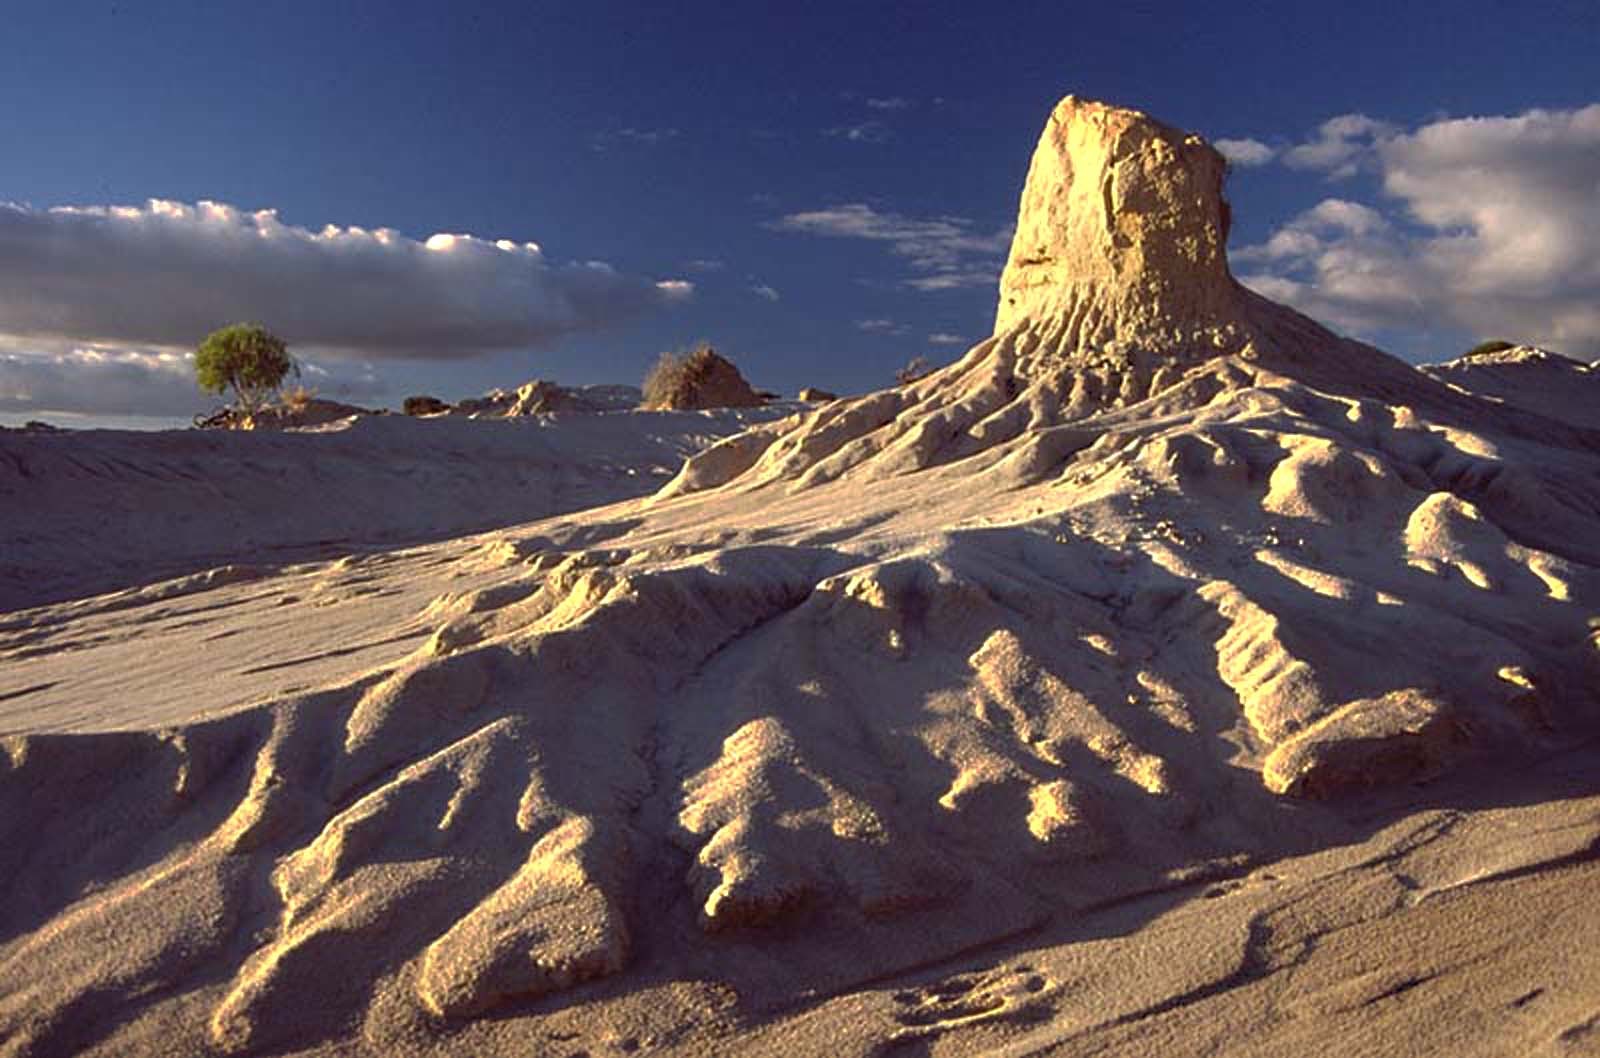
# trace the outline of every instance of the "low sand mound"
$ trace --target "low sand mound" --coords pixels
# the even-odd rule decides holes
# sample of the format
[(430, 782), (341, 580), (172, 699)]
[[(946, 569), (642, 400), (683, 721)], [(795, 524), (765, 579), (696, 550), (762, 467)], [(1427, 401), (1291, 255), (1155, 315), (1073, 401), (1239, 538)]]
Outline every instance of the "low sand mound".
[(1479, 398), (1520, 407), (1591, 430), (1600, 424), (1600, 363), (1586, 364), (1544, 349), (1523, 345), (1493, 352), (1467, 355), (1440, 364), (1424, 366), (1419, 370), (1453, 388)]
[[(124, 658), (123, 686), (185, 673), (183, 692), (120, 732), (84, 716), (68, 734), (38, 718), (5, 741), (0, 766), (0, 871), (10, 895), (0, 945), (0, 1036), (16, 1054), (157, 1050), (281, 1053), (322, 1045), (394, 1053), (740, 1048), (727, 1037), (751, 1020), (1060, 920), (1121, 906), (1120, 930), (1156, 911), (1133, 900), (1363, 838), (1331, 802), (1403, 788), (1473, 762), (1529, 761), (1594, 733), (1600, 708), (1600, 432), (1463, 393), (1245, 291), (1227, 274), (1221, 158), (1207, 145), (1137, 113), (1067, 98), (1052, 116), (1029, 176), (994, 336), (928, 379), (760, 426), (708, 448), (653, 498), (373, 562), (326, 613), (351, 622), (341, 635), (405, 644), (336, 678), (325, 650), (312, 669), (301, 640), (265, 652), (225, 615), (281, 605), (285, 623), (316, 613), (316, 593), (281, 575), (196, 586), (211, 608), (174, 613), (154, 597), (113, 612), (49, 608), (0, 626), (0, 721), (90, 682), (95, 659)], [(904, 1054), (927, 1049), (922, 1030), (1006, 1013), (1024, 1024), (1096, 995), (1093, 975), (1066, 989), (1026, 969), (901, 998)], [(1178, 941), (1139, 949), (1143, 960), (1205, 963), (1200, 985), (1144, 1002), (1154, 1012), (1220, 994), (1321, 933), (1311, 897), (1294, 913), (1233, 923), (1213, 965)], [(250, 705), (223, 702), (222, 689), (299, 665), (315, 682)], [(115, 630), (139, 623), (150, 659), (115, 653)], [(294, 576), (346, 586), (353, 570), (328, 567)], [(1401, 905), (1401, 882), (1389, 876), (1371, 907)], [(205, 619), (224, 633), (198, 641), (181, 622)], [(218, 671), (215, 716), (198, 672)]]
[(687, 455), (784, 409), (737, 412), (584, 416), (510, 422), (418, 421), (402, 415), (339, 420), (313, 431), (57, 432), (0, 434), (0, 612), (102, 591), (233, 562), (269, 564), (363, 547), (396, 545), (491, 528), (639, 496), (669, 479)]
[(233, 428), (251, 430), (282, 430), (324, 426), (354, 417), (380, 414), (375, 410), (325, 398), (310, 398), (302, 401), (271, 404), (252, 415), (243, 417)]

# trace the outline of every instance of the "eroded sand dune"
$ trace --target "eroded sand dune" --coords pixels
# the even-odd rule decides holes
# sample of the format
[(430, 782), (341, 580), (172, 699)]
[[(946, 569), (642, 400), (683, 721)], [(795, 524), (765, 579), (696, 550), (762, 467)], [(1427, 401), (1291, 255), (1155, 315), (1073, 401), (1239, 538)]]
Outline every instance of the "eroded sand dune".
[[(1600, 669), (1600, 430), (1443, 383), (1243, 290), (1226, 270), (1222, 159), (1208, 145), (1136, 113), (1068, 98), (1053, 113), (1030, 170), (994, 336), (928, 379), (755, 428), (706, 449), (653, 497), (404, 552), (189, 585), (204, 611), (177, 615), (164, 595), (43, 607), (0, 624), (0, 729), (11, 729), (0, 764), (0, 1037), (6, 1054), (169, 1052), (682, 1053), (1231, 1053), (1223, 1026), (1245, 1026), (1260, 1054), (1360, 1027), (1375, 1053), (1562, 1053), (1595, 1036), (1593, 922), (1563, 908), (1593, 880), (1600, 811), (1591, 777)], [(1531, 1011), (1467, 1042), (1439, 1029), (1397, 1029), (1377, 1000), (1435, 1003), (1544, 972), (1560, 978), (1503, 1005)], [(1511, 956), (1469, 923), (1491, 913), (1498, 889), (1543, 911), (1508, 920), (1540, 956)], [(1545, 782), (1530, 805), (1461, 794), (1471, 775), (1524, 792)], [(93, 671), (115, 656), (142, 702), (118, 704)], [(1387, 963), (1360, 936), (1380, 919), (1410, 947)], [(266, 647), (248, 618), (272, 607), (284, 626)], [(1439, 803), (1417, 808), (1411, 783), (1435, 779)], [(262, 673), (297, 673), (298, 689), (269, 688)], [(142, 657), (116, 633), (142, 620)]]
[(355, 418), (304, 431), (241, 433), (227, 431), (0, 433), (0, 612), (98, 593), (226, 564), (272, 564), (446, 537), (540, 518), (650, 493), (671, 476), (686, 456), (749, 425), (792, 412), (793, 405), (688, 413), (544, 415), (483, 422), (391, 416)]

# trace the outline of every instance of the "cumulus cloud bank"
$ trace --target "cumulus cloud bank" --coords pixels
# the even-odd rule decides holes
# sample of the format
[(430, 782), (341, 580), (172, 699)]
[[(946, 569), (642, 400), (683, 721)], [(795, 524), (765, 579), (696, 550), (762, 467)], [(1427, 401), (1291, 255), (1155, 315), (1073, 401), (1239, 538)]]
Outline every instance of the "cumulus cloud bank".
[(1573, 110), (1531, 110), (1520, 115), (1441, 120), (1407, 132), (1353, 114), (1325, 124), (1316, 140), (1285, 153), (1285, 164), (1319, 168), (1333, 175), (1369, 165), (1376, 169), (1388, 201), (1377, 207), (1331, 197), (1284, 224), (1262, 243), (1235, 252), (1233, 259), (1254, 271), (1241, 278), (1258, 291), (1357, 332), (1436, 326), (1548, 345), (1578, 356), (1600, 353), (1600, 103)]
[(680, 279), (657, 283), (619, 273), (601, 262), (551, 265), (536, 244), (445, 233), (418, 241), (391, 230), (331, 226), (315, 231), (284, 223), (273, 210), (245, 211), (220, 203), (185, 204), (154, 199), (143, 206), (34, 208), (0, 203), (0, 320), (11, 335), (125, 346), (191, 347), (213, 328), (239, 320), (260, 320), (291, 343), (334, 355), (374, 358), (447, 358), (546, 345), (562, 336), (593, 330), (689, 294), (693, 287)]
[(156, 416), (179, 416), (193, 413), (201, 402), (196, 390), (192, 366), (181, 354), (101, 349), (85, 346), (46, 356), (35, 353), (0, 352), (0, 412), (65, 412), (108, 415), (137, 414)]
[(946, 216), (923, 220), (875, 210), (866, 204), (851, 203), (818, 210), (788, 214), (770, 225), (778, 230), (833, 237), (851, 238), (884, 243), (894, 255), (907, 261), (920, 274), (905, 280), (906, 286), (924, 291), (976, 286), (992, 286), (998, 283), (1000, 267), (1009, 248), (1013, 229), (1006, 228), (992, 234), (974, 233), (970, 219)]
[(1336, 179), (1352, 176), (1359, 170), (1363, 161), (1371, 157), (1373, 148), (1378, 141), (1397, 132), (1394, 126), (1361, 114), (1344, 114), (1327, 120), (1319, 127), (1316, 137), (1289, 149), (1282, 154), (1283, 162), (1293, 168), (1321, 171)]
[[(0, 413), (66, 413), (88, 415), (186, 417), (219, 401), (197, 390), (191, 354), (162, 349), (129, 349), (86, 344), (29, 341), (0, 336)], [(302, 364), (305, 384), (320, 396), (359, 401), (377, 396), (383, 387), (369, 371), (340, 368), (330, 369), (308, 362)]]

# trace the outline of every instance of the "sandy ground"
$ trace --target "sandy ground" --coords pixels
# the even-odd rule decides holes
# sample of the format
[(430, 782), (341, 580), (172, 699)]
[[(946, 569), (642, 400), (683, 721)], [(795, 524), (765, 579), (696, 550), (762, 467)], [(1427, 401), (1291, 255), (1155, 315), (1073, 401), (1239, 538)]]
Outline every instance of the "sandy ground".
[(793, 413), (798, 406), (779, 404), (760, 409), (630, 414), (553, 414), (484, 421), (455, 418), (364, 417), (316, 429), (257, 434), (224, 431), (0, 433), (0, 611), (128, 587), (234, 562), (271, 565), (452, 536), (648, 494), (676, 472), (684, 457), (751, 424)]
[[(1600, 1053), (1600, 966), (1594, 896), (1600, 853), (1600, 431), (1547, 396), (1549, 361), (1528, 352), (1477, 371), (1419, 372), (1242, 290), (1225, 268), (1220, 155), (1136, 113), (1067, 99), (1051, 118), (1030, 172), (995, 336), (928, 379), (689, 445), (698, 451), (652, 490), (603, 495), (628, 469), (620, 455), (582, 510), (538, 511), (494, 525), (262, 564), (198, 528), (213, 551), (153, 552), (190, 567), (93, 596), (61, 587), (45, 550), (31, 558), (57, 597), (0, 616), (0, 1054), (948, 1055), (1235, 1054), (1551, 1055)], [(613, 451), (659, 457), (657, 419), (606, 416)], [(495, 493), (519, 464), (461, 460), (448, 488)], [(287, 466), (315, 465), (339, 435), (260, 440)], [(254, 458), (248, 442), (186, 464), (201, 490)]]

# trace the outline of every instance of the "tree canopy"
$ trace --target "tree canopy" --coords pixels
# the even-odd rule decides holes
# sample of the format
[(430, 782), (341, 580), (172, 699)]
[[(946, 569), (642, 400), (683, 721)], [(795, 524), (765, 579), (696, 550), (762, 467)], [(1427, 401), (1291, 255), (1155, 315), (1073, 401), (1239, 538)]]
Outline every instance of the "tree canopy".
[(290, 373), (298, 374), (298, 367), (283, 341), (257, 323), (236, 323), (213, 332), (204, 339), (195, 353), (196, 384), (204, 391), (221, 394), (231, 388), (238, 404), (246, 413), (255, 414)]

